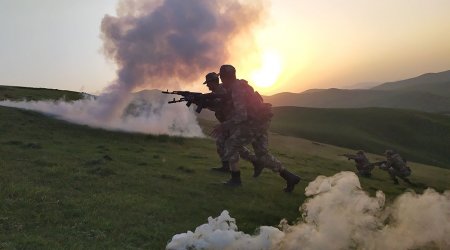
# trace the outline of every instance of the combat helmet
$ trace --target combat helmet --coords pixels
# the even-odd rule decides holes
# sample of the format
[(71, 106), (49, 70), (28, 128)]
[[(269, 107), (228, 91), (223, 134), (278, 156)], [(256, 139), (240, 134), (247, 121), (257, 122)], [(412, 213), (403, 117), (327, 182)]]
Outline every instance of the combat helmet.
[(387, 156), (391, 156), (395, 154), (395, 151), (390, 149), (387, 150), (383, 153)]

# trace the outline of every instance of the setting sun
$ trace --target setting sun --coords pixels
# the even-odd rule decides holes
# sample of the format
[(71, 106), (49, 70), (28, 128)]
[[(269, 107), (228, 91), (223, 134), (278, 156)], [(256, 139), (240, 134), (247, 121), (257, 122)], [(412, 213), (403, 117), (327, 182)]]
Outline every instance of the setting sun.
[(261, 68), (257, 69), (251, 73), (251, 77), (252, 81), (256, 86), (264, 88), (270, 87), (275, 84), (279, 77), (282, 70), (282, 63), (281, 56), (277, 52), (273, 51), (267, 51), (262, 54), (261, 63)]

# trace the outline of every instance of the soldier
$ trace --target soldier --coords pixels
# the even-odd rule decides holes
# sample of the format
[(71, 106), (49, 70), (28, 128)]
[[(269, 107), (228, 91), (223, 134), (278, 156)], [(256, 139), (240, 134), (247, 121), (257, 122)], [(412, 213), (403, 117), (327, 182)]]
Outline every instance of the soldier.
[(233, 107), (231, 114), (224, 122), (215, 127), (212, 134), (218, 135), (225, 131), (229, 131), (230, 135), (226, 138), (223, 159), (229, 162), (231, 171), (231, 179), (224, 183), (226, 186), (241, 186), (240, 172), (238, 164), (239, 156), (239, 150), (244, 146), (251, 143), (258, 161), (261, 164), (259, 168), (255, 168), (254, 176), (258, 176), (261, 172), (263, 167), (269, 168), (278, 173), (286, 182), (285, 192), (292, 192), (296, 184), (300, 181), (300, 177), (290, 172), (273, 156), (268, 151), (268, 130), (272, 114), (270, 104), (264, 104), (260, 95), (244, 80), (238, 80), (236, 77), (236, 72), (234, 67), (230, 65), (222, 65), (220, 68), (220, 77), (226, 90), (230, 94)]
[(364, 177), (371, 177), (371, 172), (374, 168), (374, 164), (371, 164), (366, 156), (362, 150), (358, 150), (356, 154), (357, 155), (345, 154), (342, 156), (346, 156), (348, 160), (354, 160), (356, 165), (355, 165), (358, 172), (358, 175)]
[[(222, 98), (208, 107), (207, 108), (214, 112), (216, 117), (219, 122), (224, 122), (231, 113), (232, 105), (229, 100), (229, 98)], [(219, 156), (222, 161), (222, 166), (220, 167), (212, 168), (212, 170), (222, 172), (230, 172), (229, 162), (223, 159), (224, 153), (224, 147), (226, 138), (229, 136), (229, 131), (224, 131), (216, 137), (216, 142), (217, 152)], [(226, 96), (227, 91), (219, 82), (219, 75), (214, 72), (206, 74), (206, 81), (203, 83), (207, 85), (209, 90), (213, 93), (221, 95)], [(257, 165), (256, 156), (252, 152), (245, 147), (242, 147), (239, 151), (240, 157), (247, 161), (251, 162), (255, 169)]]
[(411, 185), (413, 185), (407, 177), (411, 174), (411, 169), (406, 165), (406, 161), (397, 153), (393, 150), (386, 150), (385, 153), (387, 159), (386, 163), (381, 165), (379, 169), (387, 170), (391, 178), (394, 182), (394, 184), (399, 184), (397, 177), (401, 178), (402, 180)]

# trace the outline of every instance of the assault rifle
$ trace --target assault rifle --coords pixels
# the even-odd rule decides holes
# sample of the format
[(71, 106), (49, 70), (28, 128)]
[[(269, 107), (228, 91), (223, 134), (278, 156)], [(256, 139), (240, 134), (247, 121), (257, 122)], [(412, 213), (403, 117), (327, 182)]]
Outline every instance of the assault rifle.
[[(370, 163), (366, 166), (370, 167), (374, 167), (377, 166), (381, 169), (385, 169), (381, 167), (382, 165), (387, 163), (387, 161), (383, 160), (385, 161), (381, 161)], [(337, 156), (342, 156), (347, 157), (348, 161), (349, 160), (356, 156), (355, 155), (349, 154), (340, 154)]]
[(353, 157), (355, 157), (355, 155), (349, 154), (341, 154), (337, 156), (342, 156), (347, 157), (348, 161), (349, 160)]
[(183, 91), (173, 91), (169, 92), (168, 90), (166, 91), (162, 91), (163, 94), (171, 94), (183, 96), (182, 97), (178, 99), (172, 98), (174, 99), (168, 102), (169, 104), (181, 102), (186, 102), (186, 106), (190, 108), (191, 104), (196, 104), (197, 108), (194, 110), (198, 113), (199, 113), (201, 112), (203, 108), (207, 108), (212, 106), (216, 100), (223, 98), (224, 98), (224, 95), (221, 95), (213, 93), (205, 93), (207, 94), (197, 92)]
[(387, 163), (387, 161), (377, 161), (379, 162), (370, 163), (369, 166), (375, 166), (373, 167), (377, 166), (381, 169), (385, 170), (384, 169), (384, 168), (381, 167), (382, 165)]

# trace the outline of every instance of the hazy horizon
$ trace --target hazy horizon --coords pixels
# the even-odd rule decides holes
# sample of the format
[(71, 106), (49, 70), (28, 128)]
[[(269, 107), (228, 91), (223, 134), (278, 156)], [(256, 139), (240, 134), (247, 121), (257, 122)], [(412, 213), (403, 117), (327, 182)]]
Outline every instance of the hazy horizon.
[[(339, 87), (330, 86), (322, 88), (312, 88), (303, 90), (298, 92), (288, 91), (284, 91), (269, 93), (264, 95), (270, 96), (279, 94), (284, 93), (292, 93), (297, 94), (305, 92), (310, 90), (331, 89), (335, 88), (342, 89), (356, 90), (357, 89), (370, 89), (377, 86), (387, 83), (400, 81), (418, 77), (425, 74), (434, 73), (440, 73), (450, 71), (449, 69), (445, 71), (437, 72), (425, 72), (419, 75), (410, 77), (407, 78), (384, 82), (362, 82), (348, 85), (344, 85)], [(26, 87), (37, 88), (45, 88), (50, 89), (65, 90), (79, 92), (83, 92), (87, 94), (91, 94), (95, 95), (97, 93), (93, 92), (76, 90), (72, 89), (56, 88), (47, 87), (43, 85), (34, 86), (26, 85), (15, 85), (1, 84), (0, 82), (0, 86)], [(167, 89), (160, 88), (162, 89), (152, 88), (147, 88), (143, 89), (139, 89), (132, 92), (136, 93), (142, 91), (162, 91)]]

